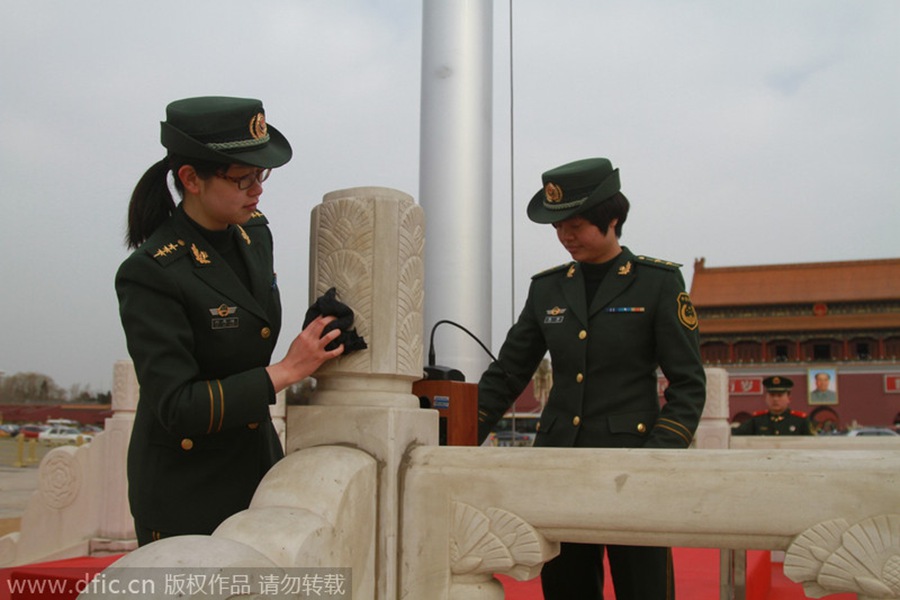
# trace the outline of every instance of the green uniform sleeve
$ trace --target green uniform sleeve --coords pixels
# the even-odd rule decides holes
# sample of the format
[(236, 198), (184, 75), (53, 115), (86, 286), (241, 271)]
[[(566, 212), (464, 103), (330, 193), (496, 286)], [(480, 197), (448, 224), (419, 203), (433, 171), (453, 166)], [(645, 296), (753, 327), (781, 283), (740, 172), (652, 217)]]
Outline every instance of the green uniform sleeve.
[(532, 293), (530, 290), (525, 305), (517, 321), (509, 331), (496, 360), (491, 363), (481, 378), (478, 385), (478, 432), (479, 444), (485, 440), (493, 428), (527, 386), (536, 369), (547, 350), (543, 335), (534, 316)]
[(686, 448), (691, 444), (705, 404), (706, 381), (699, 349), (698, 321), (689, 297), (685, 291), (681, 271), (672, 271), (661, 288), (661, 296), (655, 324), (657, 355), (660, 368), (668, 381), (668, 385), (665, 391), (665, 403), (662, 407), (659, 417), (644, 448)]

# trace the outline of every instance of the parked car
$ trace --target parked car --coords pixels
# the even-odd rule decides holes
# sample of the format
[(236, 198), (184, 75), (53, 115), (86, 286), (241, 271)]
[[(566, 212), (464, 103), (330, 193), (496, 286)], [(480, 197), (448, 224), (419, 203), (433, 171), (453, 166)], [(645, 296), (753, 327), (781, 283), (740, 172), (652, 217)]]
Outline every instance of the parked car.
[(853, 437), (860, 436), (898, 436), (898, 433), (889, 428), (871, 427), (863, 427), (848, 431), (846, 435)]
[(56, 426), (39, 433), (38, 440), (49, 445), (70, 444), (78, 443), (79, 439), (84, 443), (91, 442), (94, 436), (80, 432), (77, 428), (73, 427)]
[(37, 439), (41, 433), (50, 428), (44, 425), (29, 424), (21, 427), (19, 432), (27, 439)]
[(0, 427), (0, 437), (15, 437), (19, 432), (20, 426), (13, 424), (2, 424)]

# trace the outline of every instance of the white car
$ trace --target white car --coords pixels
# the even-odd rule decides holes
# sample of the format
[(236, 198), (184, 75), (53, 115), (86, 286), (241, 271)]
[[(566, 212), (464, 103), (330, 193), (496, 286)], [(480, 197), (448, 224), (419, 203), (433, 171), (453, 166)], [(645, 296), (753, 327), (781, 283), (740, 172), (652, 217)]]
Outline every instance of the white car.
[(93, 440), (93, 436), (81, 432), (75, 427), (55, 426), (40, 433), (38, 437), (39, 441), (43, 442), (49, 445), (70, 444), (78, 444), (80, 439), (82, 443), (87, 443)]
[(848, 431), (847, 435), (852, 437), (861, 436), (897, 436), (898, 434), (894, 431), (888, 428), (870, 427), (864, 427)]

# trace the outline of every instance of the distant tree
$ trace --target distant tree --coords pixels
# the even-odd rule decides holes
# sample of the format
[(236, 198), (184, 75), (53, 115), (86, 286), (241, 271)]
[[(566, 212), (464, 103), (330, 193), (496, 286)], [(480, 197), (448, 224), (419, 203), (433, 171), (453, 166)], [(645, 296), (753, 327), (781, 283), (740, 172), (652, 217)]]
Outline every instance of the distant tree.
[(92, 391), (90, 385), (84, 384), (73, 384), (70, 388), (68, 394), (68, 401), (73, 403), (82, 404), (111, 404), (111, 392), (96, 392)]
[(0, 382), (0, 400), (6, 404), (25, 403), (56, 403), (63, 402), (66, 398), (66, 392), (47, 375), (31, 372), (25, 372), (4, 376)]

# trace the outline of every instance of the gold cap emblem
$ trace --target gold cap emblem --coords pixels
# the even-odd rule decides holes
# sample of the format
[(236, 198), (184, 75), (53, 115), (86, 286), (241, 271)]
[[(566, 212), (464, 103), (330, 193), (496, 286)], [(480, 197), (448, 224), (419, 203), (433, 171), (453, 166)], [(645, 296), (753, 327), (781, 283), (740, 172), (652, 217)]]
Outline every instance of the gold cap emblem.
[(549, 181), (544, 187), (544, 191), (546, 199), (548, 203), (555, 204), (561, 202), (563, 196), (563, 192), (561, 188), (557, 185)]
[(258, 140), (267, 136), (267, 127), (264, 113), (257, 113), (250, 121), (249, 126), (250, 134), (254, 140)]

